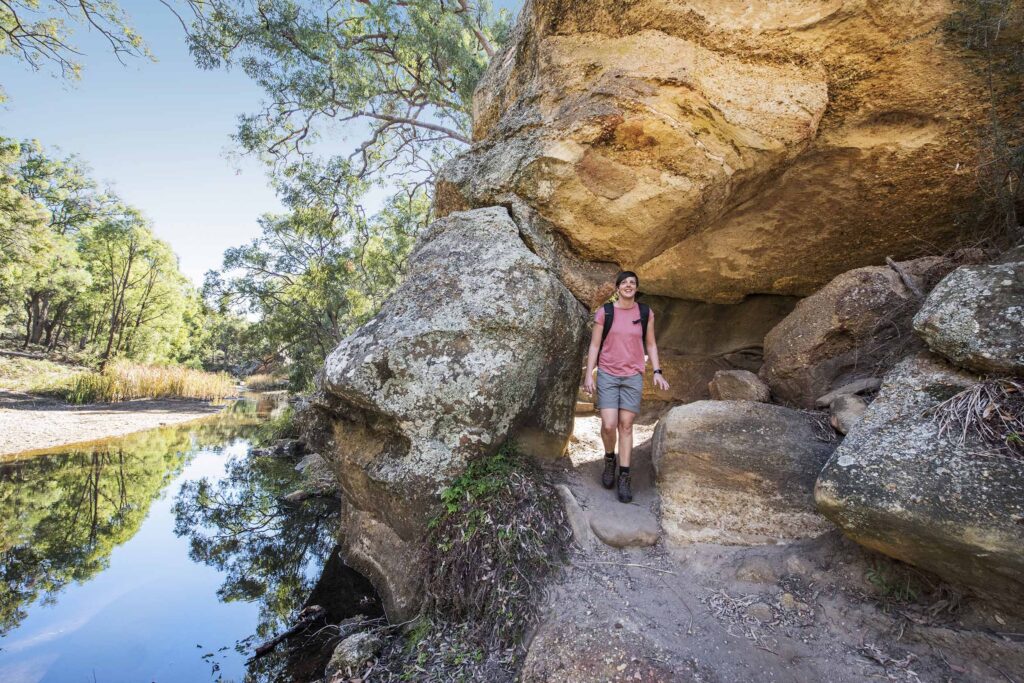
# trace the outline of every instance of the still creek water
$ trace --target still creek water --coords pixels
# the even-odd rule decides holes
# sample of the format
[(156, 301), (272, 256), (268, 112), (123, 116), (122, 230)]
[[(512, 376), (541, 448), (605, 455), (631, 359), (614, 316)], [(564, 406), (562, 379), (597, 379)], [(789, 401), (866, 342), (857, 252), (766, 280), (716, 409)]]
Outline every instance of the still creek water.
[[(380, 611), (368, 583), (341, 563), (334, 552), (337, 500), (313, 499), (291, 509), (278, 504), (277, 497), (294, 489), (298, 480), (293, 461), (249, 456), (251, 440), (272, 406), (247, 399), (212, 417), (185, 425), (151, 430), (81, 449), (0, 461), (0, 681), (7, 683), (193, 683), (201, 681), (289, 681), (304, 665), (279, 652), (247, 664), (256, 646), (286, 628), (312, 592), (330, 595), (332, 620)], [(322, 668), (322, 652), (299, 658)]]

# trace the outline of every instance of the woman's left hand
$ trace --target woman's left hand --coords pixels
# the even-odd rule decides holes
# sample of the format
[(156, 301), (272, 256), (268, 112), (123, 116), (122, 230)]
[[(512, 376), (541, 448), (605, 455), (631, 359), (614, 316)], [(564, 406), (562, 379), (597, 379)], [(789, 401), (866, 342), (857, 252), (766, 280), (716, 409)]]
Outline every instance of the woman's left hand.
[(654, 374), (653, 381), (655, 386), (659, 389), (663, 390), (667, 390), (671, 387), (669, 384), (660, 373), (656, 373), (658, 374)]

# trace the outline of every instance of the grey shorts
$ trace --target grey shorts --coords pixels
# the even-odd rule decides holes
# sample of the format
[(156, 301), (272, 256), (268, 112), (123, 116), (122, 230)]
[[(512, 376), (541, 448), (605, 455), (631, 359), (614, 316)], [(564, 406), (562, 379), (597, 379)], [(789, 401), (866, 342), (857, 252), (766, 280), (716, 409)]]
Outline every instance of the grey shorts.
[(643, 379), (643, 374), (637, 374), (625, 377), (620, 377), (608, 374), (598, 369), (596, 385), (597, 393), (597, 409), (614, 409), (627, 410), (639, 415), (640, 409)]

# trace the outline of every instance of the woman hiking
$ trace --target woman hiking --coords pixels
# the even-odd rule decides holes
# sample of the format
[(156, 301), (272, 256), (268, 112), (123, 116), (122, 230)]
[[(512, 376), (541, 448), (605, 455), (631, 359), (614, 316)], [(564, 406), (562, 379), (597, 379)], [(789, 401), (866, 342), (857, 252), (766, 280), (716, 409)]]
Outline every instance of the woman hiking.
[[(595, 390), (594, 370), (597, 366), (596, 390), (598, 407), (601, 417), (601, 435), (605, 450), (605, 465), (602, 477), (603, 487), (610, 489), (616, 485), (616, 437), (619, 438), (617, 495), (620, 502), (629, 503), (632, 499), (630, 480), (630, 460), (633, 442), (633, 422), (640, 409), (644, 370), (646, 365), (645, 348), (652, 362), (655, 386), (663, 390), (670, 388), (660, 369), (654, 326), (654, 314), (647, 306), (636, 302), (638, 276), (632, 271), (622, 271), (616, 277), (617, 300), (612, 304), (606, 304), (596, 311), (583, 389), (592, 396)], [(610, 315), (611, 325), (605, 322)]]

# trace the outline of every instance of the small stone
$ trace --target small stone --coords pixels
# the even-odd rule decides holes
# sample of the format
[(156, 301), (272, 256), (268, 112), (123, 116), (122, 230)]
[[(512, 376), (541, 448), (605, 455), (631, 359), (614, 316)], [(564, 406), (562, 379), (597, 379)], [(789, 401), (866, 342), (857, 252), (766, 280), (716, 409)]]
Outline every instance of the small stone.
[(602, 515), (591, 517), (590, 526), (596, 536), (607, 545), (618, 548), (654, 546), (657, 542), (659, 537), (659, 529), (657, 521), (654, 517), (634, 515), (624, 519)]
[(849, 394), (858, 394), (871, 391), (877, 391), (881, 386), (882, 380), (878, 378), (867, 378), (854, 381), (844, 385), (816, 399), (815, 403), (816, 407), (821, 408), (829, 407), (833, 401), (841, 396)]
[(783, 609), (789, 610), (793, 610), (797, 609), (798, 603), (795, 598), (791, 593), (784, 593), (780, 598), (780, 604)]
[(347, 637), (337, 645), (325, 670), (325, 676), (329, 679), (337, 673), (349, 671), (360, 668), (379, 651), (383, 644), (381, 637), (373, 633), (367, 632), (360, 632)]
[(737, 580), (755, 583), (767, 583), (774, 582), (777, 578), (777, 573), (766, 560), (754, 558), (746, 561), (737, 569), (736, 574)]
[(762, 603), (756, 603), (746, 608), (746, 615), (756, 620), (761, 623), (768, 623), (774, 621), (774, 613), (769, 605)]

